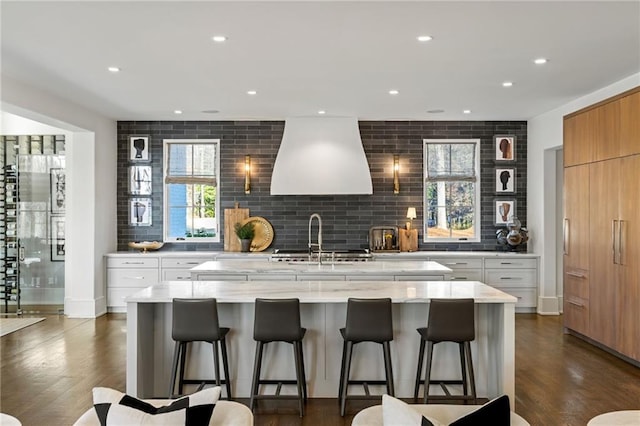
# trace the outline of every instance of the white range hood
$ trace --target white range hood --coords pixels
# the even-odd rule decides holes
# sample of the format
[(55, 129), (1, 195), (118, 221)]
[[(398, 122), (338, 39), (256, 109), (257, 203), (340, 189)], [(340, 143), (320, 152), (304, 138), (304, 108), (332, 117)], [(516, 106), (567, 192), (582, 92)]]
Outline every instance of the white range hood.
[(286, 118), (283, 137), (273, 169), (271, 184), (271, 195), (329, 195), (352, 194), (373, 194), (370, 171), (363, 147), (356, 118), (330, 117)]

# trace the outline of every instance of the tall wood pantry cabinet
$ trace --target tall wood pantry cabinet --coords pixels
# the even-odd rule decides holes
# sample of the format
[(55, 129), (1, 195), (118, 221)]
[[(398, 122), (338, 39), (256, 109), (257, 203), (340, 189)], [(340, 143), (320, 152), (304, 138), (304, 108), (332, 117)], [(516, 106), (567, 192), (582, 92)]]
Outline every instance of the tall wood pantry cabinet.
[(624, 356), (640, 362), (640, 87), (564, 117), (564, 208), (563, 237), (564, 259), (564, 324), (567, 329), (603, 345)]

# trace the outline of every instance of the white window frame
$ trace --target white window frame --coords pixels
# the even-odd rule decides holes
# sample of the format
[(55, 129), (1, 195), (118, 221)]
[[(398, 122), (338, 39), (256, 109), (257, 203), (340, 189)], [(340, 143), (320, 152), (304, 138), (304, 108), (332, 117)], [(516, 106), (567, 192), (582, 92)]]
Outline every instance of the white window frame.
[[(481, 220), (482, 216), (481, 211), (481, 182), (480, 159), (480, 139), (476, 138), (470, 139), (424, 139), (423, 142), (423, 234), (423, 243), (476, 243), (481, 241)], [(426, 186), (428, 181), (427, 172), (427, 144), (455, 144), (457, 143), (475, 144), (475, 168), (476, 182), (475, 180), (476, 187), (474, 203), (474, 228), (476, 229), (475, 236), (471, 238), (449, 238), (451, 237), (444, 238), (428, 237), (428, 205)]]
[[(220, 202), (221, 198), (220, 183), (220, 154), (221, 150), (220, 143), (220, 139), (164, 139), (163, 142), (163, 232), (163, 241), (174, 243), (205, 243), (220, 242), (222, 230), (220, 219)], [(212, 144), (216, 146), (215, 171), (216, 189), (215, 217), (217, 224), (217, 233), (215, 237), (194, 237), (170, 238), (168, 235), (168, 221), (169, 217), (168, 210), (169, 207), (167, 185), (166, 180), (169, 163), (168, 155), (169, 151), (168, 146), (172, 144), (190, 144), (194, 145), (201, 144)]]

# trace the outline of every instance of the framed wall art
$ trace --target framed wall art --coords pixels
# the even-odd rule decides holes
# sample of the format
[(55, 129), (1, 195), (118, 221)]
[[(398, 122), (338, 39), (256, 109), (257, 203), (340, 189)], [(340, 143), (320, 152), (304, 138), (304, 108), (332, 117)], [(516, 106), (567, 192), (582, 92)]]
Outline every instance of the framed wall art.
[(65, 170), (62, 168), (52, 168), (50, 171), (50, 189), (51, 211), (52, 214), (63, 214), (65, 210), (66, 193), (65, 176)]
[(131, 166), (129, 169), (129, 192), (133, 195), (151, 195), (152, 187), (152, 170), (151, 166)]
[(130, 201), (130, 218), (129, 222), (131, 226), (152, 226), (152, 207), (150, 198), (131, 198)]
[(516, 168), (496, 168), (495, 193), (516, 193), (515, 179), (516, 180)]
[(516, 137), (513, 135), (494, 135), (495, 155), (495, 161), (514, 161), (516, 153), (515, 148)]
[(149, 136), (135, 136), (129, 136), (129, 160), (135, 162), (147, 162), (151, 161), (149, 142)]
[(51, 262), (61, 262), (65, 260), (65, 216), (50, 216), (50, 225), (51, 247)]
[(516, 215), (516, 199), (494, 199), (494, 223), (496, 226), (505, 225)]

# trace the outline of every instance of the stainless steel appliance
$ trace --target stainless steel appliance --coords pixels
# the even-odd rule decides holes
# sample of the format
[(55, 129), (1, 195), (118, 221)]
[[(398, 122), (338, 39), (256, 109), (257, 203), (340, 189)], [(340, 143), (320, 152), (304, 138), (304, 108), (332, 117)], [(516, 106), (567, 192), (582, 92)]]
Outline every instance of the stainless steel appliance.
[[(373, 256), (368, 249), (355, 249), (353, 250), (343, 250), (325, 251), (321, 252), (322, 262), (364, 262), (373, 260)], [(276, 249), (271, 256), (271, 261), (286, 262), (302, 262), (310, 260), (308, 250), (298, 250)], [(318, 252), (313, 252), (313, 260), (317, 260)]]
[(397, 226), (388, 226), (374, 226), (369, 229), (369, 247), (371, 252), (399, 252), (399, 231)]

